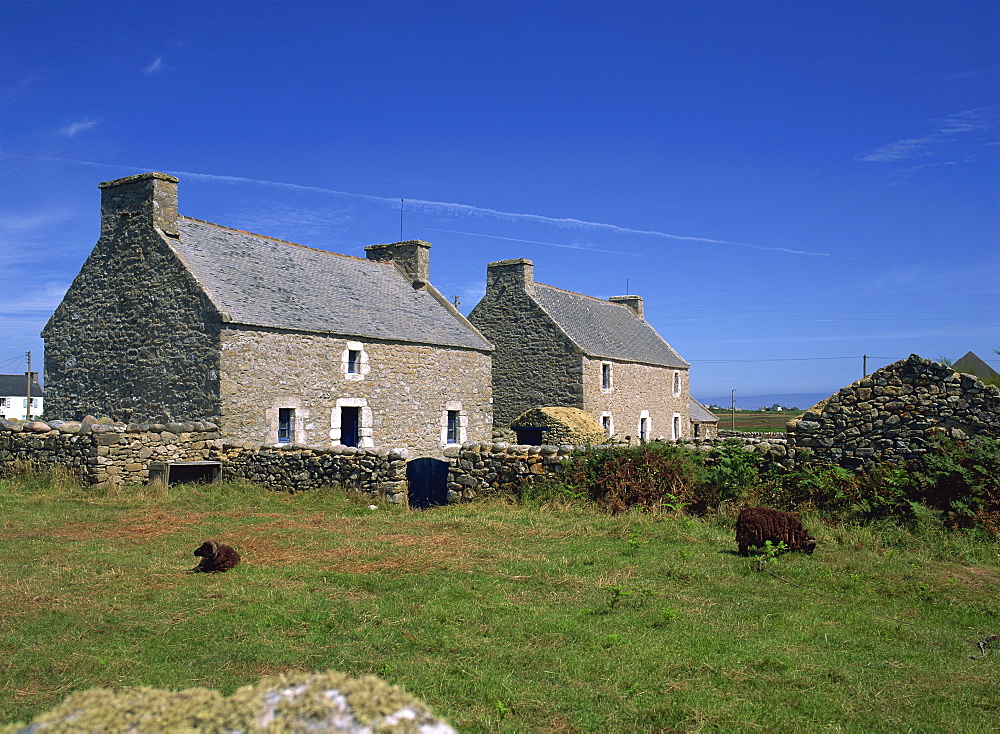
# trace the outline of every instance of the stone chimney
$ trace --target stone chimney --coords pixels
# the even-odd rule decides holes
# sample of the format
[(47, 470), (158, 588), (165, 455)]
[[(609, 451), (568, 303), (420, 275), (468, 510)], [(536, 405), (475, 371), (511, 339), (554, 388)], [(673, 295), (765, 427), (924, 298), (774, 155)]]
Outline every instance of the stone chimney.
[(488, 293), (509, 288), (531, 294), (534, 293), (533, 261), (526, 259), (509, 259), (488, 264), (486, 289)]
[(632, 310), (640, 320), (644, 320), (643, 307), (643, 300), (641, 296), (635, 295), (628, 295), (624, 296), (615, 296), (608, 299), (611, 302), (626, 306)]
[(412, 240), (395, 243), (365, 246), (366, 258), (370, 260), (382, 262), (394, 262), (411, 280), (415, 288), (419, 288), (429, 283), (429, 250), (432, 244), (419, 240)]
[(134, 222), (156, 228), (171, 236), (177, 236), (177, 178), (163, 173), (150, 172), (98, 184), (102, 191), (101, 214), (102, 237), (111, 234), (127, 223)]

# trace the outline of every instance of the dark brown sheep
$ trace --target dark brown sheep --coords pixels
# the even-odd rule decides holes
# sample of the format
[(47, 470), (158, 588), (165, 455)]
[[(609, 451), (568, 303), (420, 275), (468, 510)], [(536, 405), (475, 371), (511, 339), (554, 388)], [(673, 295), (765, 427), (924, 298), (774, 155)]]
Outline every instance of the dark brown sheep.
[(211, 540), (204, 543), (194, 551), (194, 555), (202, 558), (198, 565), (191, 572), (223, 572), (234, 568), (241, 560), (239, 553), (232, 547)]
[(782, 541), (792, 550), (801, 550), (810, 555), (815, 548), (816, 542), (803, 527), (798, 518), (792, 513), (761, 507), (747, 507), (740, 512), (736, 522), (736, 540), (741, 555), (747, 555), (749, 546), (763, 547), (768, 540), (775, 545)]

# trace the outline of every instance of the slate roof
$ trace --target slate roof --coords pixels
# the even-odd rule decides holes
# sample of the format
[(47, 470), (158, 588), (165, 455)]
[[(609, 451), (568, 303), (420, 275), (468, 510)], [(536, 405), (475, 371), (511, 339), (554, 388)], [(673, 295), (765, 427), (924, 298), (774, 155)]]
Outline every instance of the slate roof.
[(415, 289), (407, 278), (391, 263), (385, 263), (319, 250), (186, 217), (178, 217), (179, 238), (168, 241), (219, 311), (235, 323), (280, 329), (330, 333), (351, 337), (399, 341), (491, 351), (493, 346), (429, 289)]
[[(7, 397), (24, 397), (26, 392), (26, 376), (22, 374), (20, 375), (0, 375), (0, 396)], [(31, 393), (32, 397), (44, 397), (44, 392), (37, 382), (33, 382)]]
[(698, 401), (691, 397), (689, 400), (689, 413), (691, 422), (696, 423), (717, 423), (719, 419)]
[(594, 357), (637, 362), (660, 366), (683, 368), (690, 367), (652, 327), (626, 306), (541, 284), (535, 282), (533, 298), (536, 302), (583, 352)]

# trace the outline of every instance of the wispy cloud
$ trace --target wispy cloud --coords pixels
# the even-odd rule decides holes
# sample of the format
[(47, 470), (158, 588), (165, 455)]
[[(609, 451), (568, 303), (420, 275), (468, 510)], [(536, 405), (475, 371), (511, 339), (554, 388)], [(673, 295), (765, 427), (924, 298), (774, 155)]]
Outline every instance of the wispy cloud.
[(74, 137), (80, 133), (91, 130), (103, 121), (98, 118), (89, 118), (84, 120), (68, 124), (59, 130), (57, 134), (69, 137)]
[[(731, 246), (803, 256), (829, 257), (830, 253), (755, 244), (743, 242), (688, 235), (679, 235), (656, 230), (635, 228), (613, 224), (566, 217), (554, 217), (531, 213), (511, 212), (467, 204), (417, 199), (405, 199), (406, 208), (474, 218), (490, 218), (513, 222), (530, 222), (563, 228), (593, 230), (619, 234), (636, 235), (709, 246), (714, 245)], [(397, 208), (401, 205), (399, 198), (362, 194), (327, 188), (228, 175), (212, 174), (175, 170), (167, 172), (180, 178), (220, 182), (231, 184), (250, 184), (296, 191), (318, 193), (355, 199)], [(46, 157), (30, 157), (35, 160), (46, 160), (92, 166), (111, 167), (106, 164), (88, 161)], [(124, 166), (113, 166), (138, 171), (154, 170), (148, 167)]]
[(14, 82), (10, 84), (0, 87), (0, 103), (9, 101), (16, 97), (37, 83), (45, 79), (45, 75), (38, 73), (34, 73), (22, 77)]
[(160, 72), (166, 69), (166, 64), (165, 64), (162, 56), (159, 56), (143, 69), (143, 73), (150, 76)]
[[(623, 234), (640, 235), (699, 244), (733, 246), (798, 255), (817, 256), (829, 256), (829, 253), (816, 252), (695, 236), (673, 234), (655, 230), (633, 228), (612, 224), (565, 217), (553, 217), (531, 213), (510, 212), (467, 204), (417, 199), (405, 199), (405, 207), (453, 215), (537, 223), (564, 228), (587, 229)], [(396, 207), (400, 206), (400, 200), (395, 198), (353, 193), (320, 187), (300, 185), (234, 176), (177, 171), (170, 171), (174, 176), (230, 183), (250, 183), (302, 191), (309, 191), (354, 198)]]
[(11, 299), (4, 305), (4, 318), (12, 318), (40, 313), (47, 315), (52, 313), (62, 300), (69, 286), (69, 282), (52, 282), (29, 284), (21, 297)]
[(623, 255), (629, 255), (634, 253), (613, 250), (601, 249), (589, 244), (569, 243), (556, 243), (541, 241), (491, 235), (453, 230), (425, 227), (428, 231), (433, 231), (485, 238), (555, 247), (559, 248), (574, 249), (606, 254)]
[(987, 67), (982, 67), (974, 69), (965, 70), (944, 76), (944, 79), (949, 80), (956, 80), (975, 77), (1000, 71), (1000, 66), (991, 66)]
[[(996, 127), (998, 115), (995, 107), (989, 106), (965, 110), (944, 117), (929, 120), (931, 131), (921, 137), (901, 139), (879, 147), (856, 157), (857, 161), (887, 163), (891, 163), (944, 153), (953, 158), (956, 151), (968, 153), (969, 150), (991, 144), (984, 136), (976, 133), (986, 133)], [(965, 160), (974, 160), (966, 155)], [(952, 163), (964, 161), (949, 161)]]

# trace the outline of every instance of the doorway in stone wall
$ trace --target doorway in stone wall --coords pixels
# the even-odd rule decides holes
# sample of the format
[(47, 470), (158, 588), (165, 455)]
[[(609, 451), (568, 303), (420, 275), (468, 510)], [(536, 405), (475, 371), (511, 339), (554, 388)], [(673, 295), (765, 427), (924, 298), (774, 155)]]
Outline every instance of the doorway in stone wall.
[(410, 507), (422, 509), (447, 504), (448, 500), (447, 495), (448, 462), (428, 457), (411, 460), (407, 465), (408, 497)]

